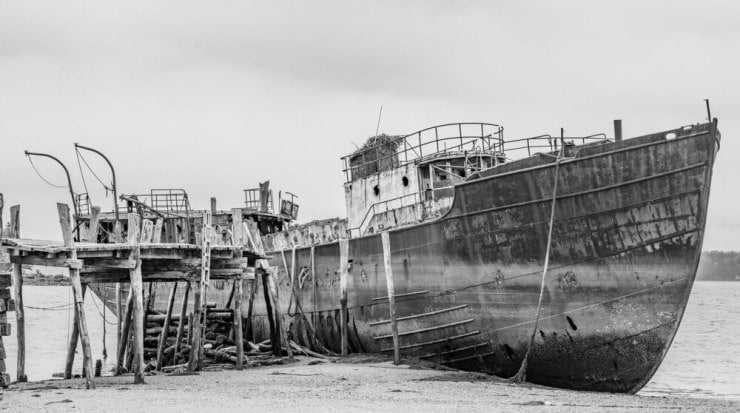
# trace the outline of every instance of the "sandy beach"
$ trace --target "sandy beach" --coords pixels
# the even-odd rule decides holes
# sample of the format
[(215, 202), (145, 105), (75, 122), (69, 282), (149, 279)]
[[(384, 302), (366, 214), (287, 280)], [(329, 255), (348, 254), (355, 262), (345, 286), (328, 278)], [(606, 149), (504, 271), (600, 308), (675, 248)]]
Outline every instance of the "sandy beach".
[(159, 374), (148, 376), (146, 385), (133, 385), (131, 376), (98, 378), (96, 390), (86, 390), (82, 379), (64, 381), (54, 380), (16, 384), (0, 392), (0, 410), (5, 411), (236, 411), (252, 410), (267, 411), (341, 411), (345, 412), (376, 411), (543, 411), (624, 411), (682, 410), (701, 411), (740, 411), (740, 401), (715, 399), (653, 397), (568, 391), (526, 384), (515, 385), (481, 374), (439, 370), (407, 365), (395, 366), (387, 361), (353, 359), (349, 362), (333, 362), (299, 357), (295, 363), (249, 369), (241, 371), (213, 368), (195, 375)]

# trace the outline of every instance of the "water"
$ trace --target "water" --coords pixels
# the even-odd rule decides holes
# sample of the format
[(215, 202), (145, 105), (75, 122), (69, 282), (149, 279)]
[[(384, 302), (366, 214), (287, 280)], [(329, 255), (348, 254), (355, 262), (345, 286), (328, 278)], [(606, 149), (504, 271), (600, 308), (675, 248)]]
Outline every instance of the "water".
[[(70, 286), (23, 286), (25, 314), (26, 358), (25, 370), (29, 380), (49, 379), (55, 373), (63, 373), (65, 364), (67, 343), (75, 310), (69, 304), (73, 302)], [(88, 290), (85, 301), (85, 313), (91, 342), (93, 360), (103, 359), (103, 307), (101, 301)], [(106, 347), (108, 356), (104, 363), (104, 370), (109, 372), (115, 367), (116, 343), (116, 331), (117, 317), (111, 312), (106, 310)], [(15, 319), (15, 313), (8, 313), (8, 320), (12, 325), (11, 336), (3, 338), (6, 351), (6, 368), (12, 380), (16, 378), (17, 341)], [(72, 374), (82, 374), (82, 358), (81, 345), (78, 345)], [(54, 309), (42, 310), (33, 307)]]
[[(684, 318), (671, 348), (661, 366), (651, 381), (639, 394), (650, 396), (733, 398), (740, 399), (740, 357), (736, 357), (740, 349), (740, 282), (696, 282)], [(49, 379), (53, 373), (63, 372), (70, 324), (74, 312), (66, 308), (71, 301), (70, 287), (50, 286), (24, 286), (24, 299), (26, 306), (41, 307), (64, 307), (60, 310), (42, 310), (26, 307), (26, 371), (30, 380)], [(102, 303), (94, 296), (88, 295), (85, 306), (94, 359), (102, 359), (103, 344)], [(105, 367), (109, 371), (113, 368), (116, 351), (115, 316), (110, 312), (106, 312), (108, 323), (106, 337), (108, 356)], [(13, 335), (4, 339), (7, 356), (7, 367), (11, 378), (15, 379), (16, 363), (16, 339)], [(73, 371), (79, 374), (81, 370), (81, 353), (77, 354)], [(15, 325), (14, 313), (8, 314), (15, 335)]]
[(740, 319), (740, 282), (704, 282), (695, 282), (685, 314), (673, 343), (662, 364), (650, 382), (639, 394), (645, 395), (666, 396), (726, 398), (740, 399)]

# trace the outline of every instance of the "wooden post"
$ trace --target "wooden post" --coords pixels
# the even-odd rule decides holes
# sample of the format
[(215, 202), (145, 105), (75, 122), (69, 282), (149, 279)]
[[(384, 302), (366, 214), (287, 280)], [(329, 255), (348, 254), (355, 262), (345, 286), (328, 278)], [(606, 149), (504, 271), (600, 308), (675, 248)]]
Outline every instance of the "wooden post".
[(85, 239), (86, 242), (97, 243), (98, 238), (97, 237), (98, 233), (99, 221), (99, 216), (101, 209), (97, 206), (91, 206), (90, 222)]
[(143, 285), (139, 244), (139, 235), (140, 216), (135, 213), (128, 213), (128, 231), (127, 240), (129, 244), (134, 246), (131, 252), (131, 258), (134, 262), (134, 266), (130, 271), (130, 287), (132, 294), (132, 302), (133, 310), (132, 314), (133, 334), (133, 354), (134, 358), (132, 368), (134, 375), (134, 384), (144, 384), (144, 319), (145, 315), (143, 309)]
[(189, 326), (191, 333), (190, 342), (191, 346), (188, 364), (188, 371), (195, 371), (198, 367), (199, 359), (200, 337), (201, 327), (200, 329), (201, 317), (201, 296), (203, 287), (201, 282), (197, 282), (195, 286), (194, 294), (193, 313), (192, 321)]
[(255, 299), (258, 286), (258, 279), (255, 275), (248, 283), (250, 288), (249, 291), (250, 296), (249, 298), (247, 318), (246, 317), (247, 323), (246, 336), (249, 340), (254, 342), (254, 330), (252, 316), (254, 299)]
[[(275, 321), (280, 338), (280, 342), (285, 344), (289, 359), (293, 360), (293, 353), (287, 335), (286, 328), (281, 316), (282, 312), (280, 309), (280, 304), (277, 298), (277, 291), (273, 276), (276, 271), (270, 270), (267, 274), (266, 278), (269, 289), (274, 312), (275, 312)], [(265, 259), (260, 261), (266, 261)]]
[(179, 352), (180, 347), (184, 332), (184, 326), (186, 322), (187, 311), (187, 307), (189, 294), (191, 287), (190, 281), (187, 281), (185, 290), (181, 307), (179, 322), (176, 338), (175, 346), (173, 356), (173, 361), (176, 363)]
[(347, 297), (348, 258), (349, 252), (349, 239), (339, 239), (340, 259), (340, 291), (341, 289), (340, 303), (341, 307), (340, 318), (341, 348), (341, 353), (342, 357), (346, 357), (348, 354), (348, 344)]
[(174, 282), (169, 297), (167, 310), (164, 321), (158, 344), (157, 353), (156, 365), (157, 369), (161, 371), (162, 367), (162, 360), (164, 348), (166, 344), (169, 327), (172, 315), (173, 306), (176, 293), (177, 289), (177, 282)]
[[(210, 278), (210, 253), (212, 236), (211, 232), (211, 221), (212, 217), (210, 213), (206, 212), (203, 216), (202, 244), (201, 275), (199, 283), (196, 286), (194, 298), (194, 321), (190, 355), (188, 366), (189, 372), (201, 369), (201, 358), (200, 360), (202, 330), (201, 323), (201, 313), (204, 307), (206, 290), (208, 282)], [(203, 324), (206, 322), (204, 313), (203, 318)]]
[(263, 293), (270, 332), (270, 339), (274, 355), (278, 356), (282, 355), (280, 343), (280, 338), (274, 312), (272, 305), (273, 300), (269, 297), (271, 297), (268, 279), (270, 277), (266, 269), (262, 273), (262, 277)]
[[(17, 382), (26, 382), (27, 378), (25, 371), (25, 336), (24, 309), (22, 289), (23, 285), (22, 268), (22, 264), (12, 264), (12, 281), (14, 289), (15, 302), (16, 306), (16, 325), (17, 347)], [(10, 230), (9, 237), (16, 238), (20, 238), (20, 205), (10, 207)]]
[(152, 239), (151, 243), (159, 243), (161, 242), (161, 238), (163, 226), (163, 218), (159, 217), (161, 218), (157, 218), (154, 227)]
[(400, 363), (400, 352), (398, 331), (395, 308), (395, 297), (393, 276), (392, 272), (391, 255), (389, 236), (389, 232), (382, 232), (381, 236), (383, 252), (385, 272), (387, 285), (390, 317), (393, 340), (394, 356), (394, 364), (399, 365)]
[(242, 317), (241, 306), (243, 295), (243, 282), (244, 276), (249, 269), (245, 267), (242, 274), (238, 279), (234, 280), (235, 284), (235, 298), (233, 302), (234, 308), (233, 322), (234, 322), (235, 341), (237, 352), (236, 368), (240, 371), (243, 367), (244, 352), (243, 345), (243, 340)]
[(74, 244), (70, 219), (70, 213), (68, 204), (58, 203), (57, 208), (64, 241), (65, 247), (69, 248), (70, 263), (69, 268), (69, 277), (73, 292), (75, 304), (75, 313), (80, 336), (82, 342), (83, 358), (83, 363), (86, 379), (86, 387), (89, 389), (94, 389), (95, 385), (93, 377), (94, 373), (90, 343), (85, 314), (84, 313), (84, 300), (83, 289), (80, 280), (80, 269), (82, 265), (77, 259), (77, 253)]
[[(116, 375), (119, 375), (123, 373), (125, 360), (126, 350), (129, 342), (131, 321), (132, 321), (133, 305), (133, 291), (129, 288), (126, 311), (122, 318), (123, 320), (122, 327), (119, 333), (117, 361), (116, 366)], [(121, 308), (121, 303), (119, 299), (119, 321), (121, 318), (120, 312)]]
[[(64, 379), (72, 379), (72, 373), (73, 365), (77, 347), (79, 334), (79, 318), (77, 313), (75, 310), (74, 316), (72, 330), (69, 340), (66, 359), (64, 375)], [(87, 284), (82, 284), (82, 293), (84, 299), (87, 289)], [(85, 367), (83, 364), (83, 373), (85, 373)]]
[(12, 271), (16, 310), (15, 308), (16, 318), (17, 352), (17, 382), (27, 382), (27, 377), (25, 373), (25, 335), (24, 312), (22, 289), (23, 284), (22, 271), (22, 264), (12, 264)]
[[(121, 341), (122, 333), (122, 325), (123, 327), (122, 318), (123, 314), (122, 303), (122, 287), (120, 281), (115, 284), (116, 291), (117, 321), (117, 346), (119, 358), (117, 358), (117, 361), (120, 360), (120, 355), (122, 340)], [(116, 363), (116, 375), (120, 374), (120, 363)]]

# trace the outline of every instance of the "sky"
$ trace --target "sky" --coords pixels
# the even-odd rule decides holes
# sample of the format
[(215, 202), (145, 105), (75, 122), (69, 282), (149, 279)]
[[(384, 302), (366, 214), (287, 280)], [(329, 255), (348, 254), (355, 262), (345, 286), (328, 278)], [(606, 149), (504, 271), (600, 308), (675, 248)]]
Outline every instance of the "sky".
[[(220, 210), (242, 205), (243, 190), (269, 178), (272, 188), (300, 195), (300, 220), (305, 221), (345, 215), (340, 158), (375, 133), (381, 104), (380, 133), (403, 134), (446, 122), (483, 121), (504, 125), (507, 138), (559, 133), (561, 126), (571, 137), (601, 132), (612, 135), (612, 119), (622, 119), (625, 138), (706, 121), (703, 99), (709, 98), (724, 138), (715, 168), (704, 247), (708, 250), (740, 250), (740, 216), (737, 212), (739, 163), (731, 159), (740, 149), (736, 132), (740, 124), (740, 2), (636, 1), (404, 1), (263, 1), (20, 1), (0, 0), (0, 189), (7, 205), (21, 204), (22, 233), (25, 237), (60, 239), (55, 203), (70, 202), (67, 191), (47, 185), (38, 177), (23, 153), (24, 149), (55, 154), (70, 168), (75, 191), (85, 192), (72, 145), (76, 142), (102, 150), (115, 163), (120, 193), (145, 193), (151, 188), (186, 188), (194, 208), (208, 208), (210, 197), (217, 197)], [(85, 178), (93, 203), (109, 209), (113, 201), (89, 173)], [(35, 160), (40, 173), (53, 184), (65, 184), (62, 170), (49, 161)], [(105, 164), (91, 154), (85, 158), (106, 183), (110, 180)]]

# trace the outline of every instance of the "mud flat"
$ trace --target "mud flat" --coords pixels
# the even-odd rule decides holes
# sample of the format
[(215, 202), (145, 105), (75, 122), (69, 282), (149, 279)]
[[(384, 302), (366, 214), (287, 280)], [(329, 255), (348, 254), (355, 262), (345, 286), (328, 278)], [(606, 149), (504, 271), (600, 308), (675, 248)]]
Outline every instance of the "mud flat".
[(700, 411), (740, 411), (740, 401), (715, 399), (667, 398), (569, 391), (530, 385), (514, 385), (488, 376), (454, 371), (443, 371), (408, 365), (394, 366), (390, 362), (378, 360), (333, 363), (304, 358), (293, 364), (258, 368), (241, 371), (216, 369), (193, 375), (158, 375), (146, 377), (147, 385), (133, 385), (131, 376), (99, 378), (97, 390), (84, 390), (84, 380), (44, 381), (14, 385), (0, 392), (0, 411), (201, 411), (330, 411), (353, 412), (378, 411), (563, 411), (664, 411), (677, 410)]

